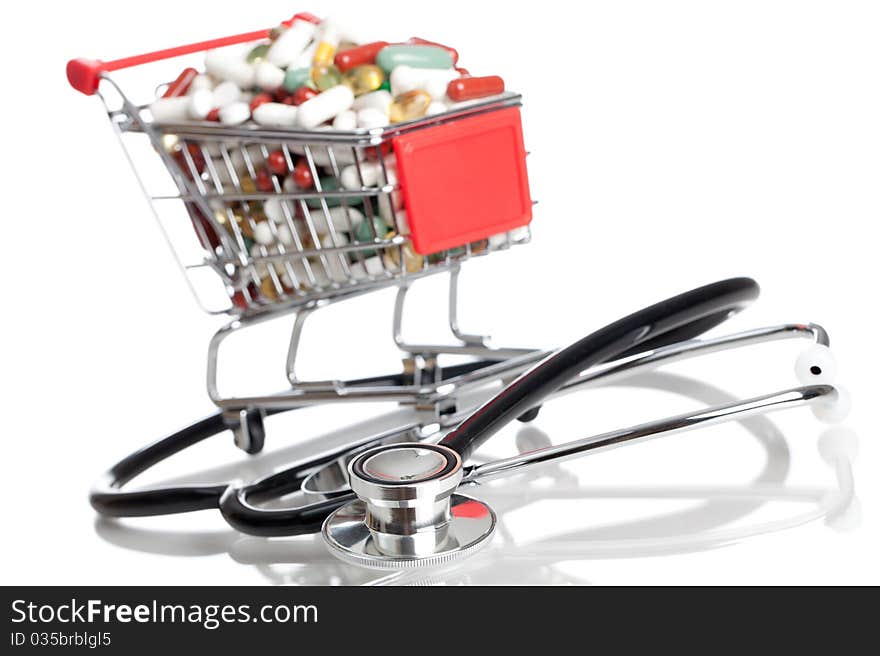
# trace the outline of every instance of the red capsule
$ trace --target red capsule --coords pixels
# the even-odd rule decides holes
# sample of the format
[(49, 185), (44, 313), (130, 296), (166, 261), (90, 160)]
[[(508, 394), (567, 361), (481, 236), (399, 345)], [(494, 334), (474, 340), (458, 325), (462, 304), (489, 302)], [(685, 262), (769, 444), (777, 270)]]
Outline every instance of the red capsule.
[(212, 108), (208, 113), (205, 120), (213, 122), (219, 122), (219, 108)]
[(272, 102), (273, 98), (270, 94), (264, 92), (260, 92), (254, 96), (249, 104), (252, 113), (256, 108), (265, 103)]
[(301, 189), (310, 189), (314, 183), (312, 172), (306, 160), (300, 160), (295, 165), (292, 174), (294, 183)]
[(453, 65), (457, 64), (459, 57), (457, 50), (451, 47), (435, 42), (423, 39), (419, 37), (411, 37), (407, 43), (411, 44), (436, 46), (449, 52), (453, 60)]
[[(198, 144), (190, 143), (185, 145), (186, 150), (192, 163), (192, 167), (200, 175), (204, 172), (206, 164), (204, 155)], [(192, 179), (192, 172), (190, 167), (190, 163), (187, 159), (182, 148), (173, 153), (173, 157), (185, 174)]]
[(458, 72), (460, 76), (465, 77), (470, 77), (471, 75), (468, 69), (461, 67), (455, 67), (456, 72)]
[(284, 102), (286, 98), (290, 97), (291, 94), (282, 86), (277, 89), (274, 93), (274, 98), (275, 102)]
[(267, 167), (274, 175), (285, 176), (288, 172), (287, 160), (284, 154), (281, 150), (275, 150), (269, 154), (266, 160)]
[(175, 97), (183, 95), (187, 92), (193, 80), (199, 74), (196, 69), (190, 67), (183, 70), (174, 81), (169, 84), (162, 97), (167, 98)]
[(318, 95), (317, 91), (309, 87), (303, 86), (294, 91), (291, 97), (291, 104), (297, 106)]
[(255, 184), (257, 189), (262, 192), (271, 192), (275, 190), (273, 179), (269, 172), (265, 169), (261, 169), (256, 173)]
[(447, 96), (452, 100), (456, 102), (484, 97), (503, 93), (505, 88), (504, 81), (500, 76), (486, 76), (484, 77), (470, 77), (455, 79), (448, 84), (447, 91)]
[(386, 42), (382, 41), (375, 42), (337, 52), (333, 62), (340, 72), (344, 72), (357, 66), (363, 65), (374, 64), (379, 51), (390, 44)]

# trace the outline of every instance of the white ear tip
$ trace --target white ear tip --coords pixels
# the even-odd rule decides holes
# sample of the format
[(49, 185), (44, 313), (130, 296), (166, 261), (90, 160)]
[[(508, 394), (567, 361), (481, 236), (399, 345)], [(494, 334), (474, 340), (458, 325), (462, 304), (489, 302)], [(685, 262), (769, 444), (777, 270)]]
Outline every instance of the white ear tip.
[(831, 424), (838, 424), (845, 420), (849, 413), (851, 408), (851, 399), (848, 391), (839, 386), (835, 386), (834, 392), (818, 400), (813, 404), (812, 409), (815, 416), (821, 421)]
[(825, 524), (837, 531), (843, 532), (855, 530), (861, 526), (863, 514), (861, 502), (857, 497), (853, 497), (846, 506), (829, 514), (825, 520)]
[(834, 426), (823, 431), (818, 440), (818, 450), (823, 460), (829, 464), (834, 464), (841, 458), (852, 463), (857, 457), (859, 450), (859, 440), (857, 435), (852, 429), (841, 426)]
[(815, 344), (800, 354), (795, 363), (795, 372), (798, 379), (802, 384), (832, 384), (837, 374), (837, 367), (836, 360), (830, 348), (821, 344)]

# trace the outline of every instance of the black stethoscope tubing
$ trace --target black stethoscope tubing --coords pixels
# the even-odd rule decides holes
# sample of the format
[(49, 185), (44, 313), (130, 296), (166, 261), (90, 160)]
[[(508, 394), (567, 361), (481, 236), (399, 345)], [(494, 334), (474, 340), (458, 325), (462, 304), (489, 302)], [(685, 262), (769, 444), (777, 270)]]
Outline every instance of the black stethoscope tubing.
[[(665, 300), (614, 322), (550, 356), (524, 374), (475, 412), (440, 442), (458, 452), (464, 460), (502, 427), (517, 417), (533, 417), (541, 402), (572, 378), (587, 368), (696, 337), (716, 326), (757, 298), (759, 291), (758, 283), (748, 278), (734, 278), (707, 285)], [(101, 515), (117, 517), (161, 515), (219, 508), (229, 524), (243, 533), (262, 536), (286, 536), (318, 532), (327, 515), (356, 497), (350, 492), (302, 507), (269, 510), (253, 506), (300, 490), (303, 482), (316, 468), (345, 454), (347, 447), (294, 466), (245, 486), (226, 483), (166, 487), (129, 491), (121, 490), (126, 483), (156, 464), (185, 449), (227, 429), (221, 413), (216, 413), (132, 454), (112, 467), (95, 486), (90, 495), (90, 503)], [(444, 369), (440, 375), (445, 379), (478, 369), (494, 362), (484, 360)], [(403, 374), (352, 381), (348, 384), (374, 384), (378, 381), (404, 384)], [(267, 410), (269, 416), (295, 408)]]

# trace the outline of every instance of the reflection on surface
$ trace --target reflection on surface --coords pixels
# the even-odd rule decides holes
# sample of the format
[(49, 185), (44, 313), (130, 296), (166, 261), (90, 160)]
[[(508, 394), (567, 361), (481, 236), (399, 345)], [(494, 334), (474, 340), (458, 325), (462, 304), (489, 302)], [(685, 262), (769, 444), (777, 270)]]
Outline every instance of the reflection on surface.
[[(236, 563), (256, 567), (270, 582), (278, 584), (373, 585), (402, 584), (541, 584), (586, 583), (558, 570), (555, 566), (564, 561), (652, 556), (712, 549), (753, 536), (782, 530), (824, 518), (826, 525), (839, 530), (854, 529), (860, 522), (860, 507), (855, 496), (851, 462), (857, 449), (857, 437), (845, 427), (832, 427), (823, 432), (818, 443), (820, 455), (836, 475), (836, 488), (786, 486), (791, 460), (787, 441), (768, 416), (756, 416), (739, 422), (765, 451), (765, 465), (750, 482), (742, 485), (664, 486), (590, 486), (581, 484), (576, 474), (554, 464), (477, 489), (478, 496), (494, 509), (500, 521), (494, 543), (482, 553), (443, 569), (378, 572), (347, 565), (335, 559), (326, 549), (319, 535), (269, 539), (244, 536), (231, 529), (204, 532), (162, 531), (133, 527), (121, 521), (99, 518), (95, 526), (99, 537), (118, 546), (137, 551), (191, 557), (228, 553)], [(572, 530), (520, 545), (505, 522), (505, 515), (541, 500), (566, 500), (611, 499), (681, 499), (695, 502), (685, 509), (612, 524)], [(674, 392), (708, 405), (726, 403), (736, 399), (723, 391), (694, 379), (656, 372), (632, 377), (618, 385)], [(774, 500), (795, 503), (804, 509), (779, 519), (744, 525), (735, 523)], [(515, 437), (520, 453), (550, 445), (550, 438), (534, 426), (523, 426)], [(242, 475), (216, 467), (186, 480), (216, 480), (217, 474)], [(388, 415), (400, 420), (399, 412)]]

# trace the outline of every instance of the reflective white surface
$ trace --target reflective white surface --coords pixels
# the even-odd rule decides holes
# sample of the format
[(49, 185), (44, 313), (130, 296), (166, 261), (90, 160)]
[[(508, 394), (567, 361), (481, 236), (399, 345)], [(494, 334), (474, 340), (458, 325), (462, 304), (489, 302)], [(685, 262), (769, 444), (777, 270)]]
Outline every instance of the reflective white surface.
[[(204, 350), (219, 322), (196, 309), (98, 105), (66, 87), (63, 62), (74, 56), (108, 59), (269, 25), (293, 12), (282, 0), (219, 7), (155, 1), (132, 22), (113, 2), (69, 3), (51, 8), (30, 2), (0, 28), (10, 52), (28, 52), (28, 66), (11, 66), (6, 84), (24, 99), (6, 108), (7, 240), (0, 266), (6, 284), (0, 359), (4, 422), (0, 472), (5, 486), (0, 574), (2, 583), (186, 584), (431, 582), (450, 583), (745, 584), (880, 583), (880, 452), (877, 445), (877, 218), (880, 214), (880, 86), (874, 83), (880, 58), (880, 6), (865, 1), (829, 6), (792, 1), (585, 3), (574, 20), (563, 20), (561, 6), (537, 11), (532, 3), (451, 1), (427, 16), (419, 3), (392, 2), (367, 16), (362, 2), (330, 0), (298, 9), (363, 16), (363, 25), (387, 40), (419, 35), (454, 44), (472, 72), (503, 74), (510, 88), (524, 92), (524, 126), (535, 211), (532, 245), (470, 265), (462, 273), (462, 330), (490, 332), (496, 345), (552, 347), (567, 343), (634, 309), (694, 286), (732, 275), (753, 275), (764, 288), (760, 301), (723, 331), (791, 321), (818, 321), (830, 331), (841, 381), (854, 395), (849, 426), (861, 440), (850, 478), (846, 462), (827, 463), (817, 449), (823, 428), (808, 410), (777, 415), (758, 435), (731, 424), (571, 462), (533, 479), (504, 481), (470, 492), (492, 504), (502, 523), (487, 551), (450, 571), (381, 577), (336, 563), (315, 537), (266, 540), (237, 535), (213, 512), (115, 522), (98, 520), (86, 501), (89, 485), (103, 469), (135, 449), (213, 411), (204, 393)], [(157, 469), (142, 481), (254, 479), (333, 441), (379, 427), (356, 425), (391, 409), (350, 406), (304, 411), (270, 424), (269, 454), (247, 459), (225, 436)], [(393, 297), (383, 292), (316, 313), (304, 333), (303, 374), (316, 377), (374, 375), (400, 367), (389, 333)], [(645, 389), (618, 388), (586, 391), (548, 407), (531, 427), (512, 426), (485, 446), (481, 458), (511, 455), (536, 440), (558, 442), (687, 410), (710, 401)], [(798, 345), (771, 345), (673, 366), (671, 370), (743, 398), (793, 386)], [(233, 389), (280, 390), (288, 322), (233, 344), (227, 377)], [(406, 326), (415, 340), (433, 338), (444, 309), (433, 303), (446, 281), (425, 281)], [(21, 25), (38, 25), (40, 47)]]

